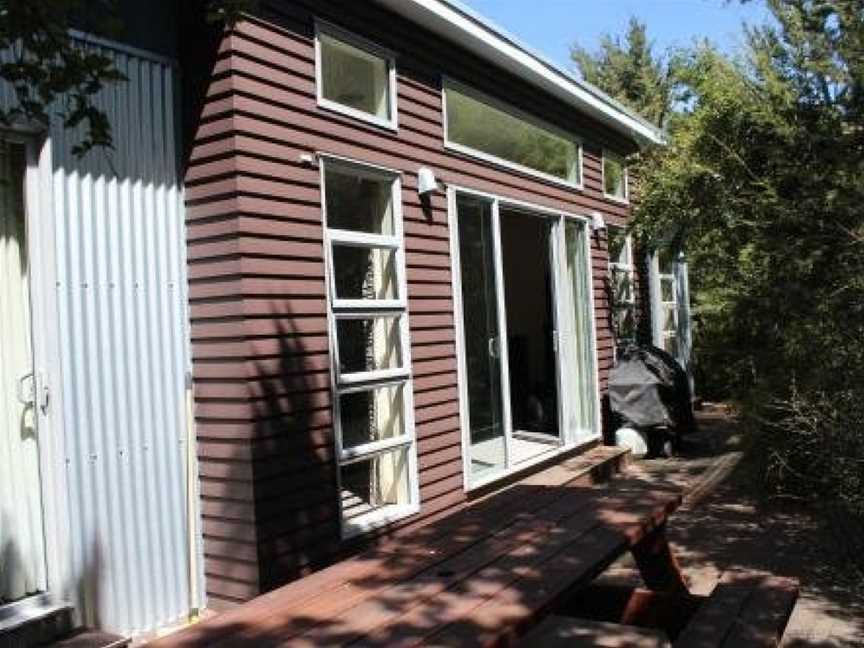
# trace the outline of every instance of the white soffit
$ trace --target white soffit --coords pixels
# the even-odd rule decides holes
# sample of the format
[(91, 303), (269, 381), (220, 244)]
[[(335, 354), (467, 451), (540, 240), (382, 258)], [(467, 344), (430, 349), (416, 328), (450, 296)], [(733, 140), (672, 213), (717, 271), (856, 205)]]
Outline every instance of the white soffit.
[(538, 87), (641, 144), (666, 142), (663, 133), (648, 121), (625, 108), (621, 104), (590, 84), (580, 80), (522, 44), (468, 8), (453, 0), (374, 0), (379, 4), (440, 36), (456, 42), (480, 57), (515, 74), (534, 86)]

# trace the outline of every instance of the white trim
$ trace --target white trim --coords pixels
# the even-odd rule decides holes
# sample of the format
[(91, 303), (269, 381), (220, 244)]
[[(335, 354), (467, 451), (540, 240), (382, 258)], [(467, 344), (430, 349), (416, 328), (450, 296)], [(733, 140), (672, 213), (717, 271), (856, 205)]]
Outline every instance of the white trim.
[[(390, 249), (394, 250), (398, 249), (401, 243), (396, 235), (385, 235), (331, 228), (328, 233), (331, 243), (345, 246), (364, 247), (383, 249)], [(379, 177), (378, 180), (386, 179)]]
[(667, 140), (658, 129), (597, 89), (576, 78), (519, 43), (513, 38), (481, 18), (469, 9), (451, 0), (375, 0), (396, 13), (463, 47), (484, 59), (507, 70), (536, 87), (549, 93), (586, 114), (598, 119), (620, 133), (641, 143), (663, 144)]
[[(348, 373), (339, 373), (338, 380), (340, 387), (340, 394), (344, 394), (361, 391), (370, 391), (374, 389), (400, 384), (412, 377), (410, 373), (407, 369), (400, 367), (400, 368), (372, 371)], [(353, 388), (362, 384), (362, 388)]]
[(403, 448), (407, 448), (411, 445), (413, 441), (410, 435), (404, 434), (396, 437), (378, 440), (347, 448), (342, 448), (340, 455), (340, 465), (347, 465), (372, 458)]
[(569, 452), (578, 452), (580, 448), (584, 447), (601, 439), (602, 434), (596, 434), (591, 437), (565, 445), (554, 446), (550, 445), (550, 450), (539, 454), (531, 458), (516, 464), (509, 471), (485, 475), (472, 483), (466, 488), (466, 492), (476, 491), (497, 482), (521, 473), (537, 465), (554, 459)]
[[(518, 473), (532, 466), (594, 441), (602, 436), (601, 403), (594, 280), (591, 258), (591, 234), (589, 217), (508, 198), (478, 190), (451, 184), (447, 188), (448, 219), (450, 234), (451, 271), (455, 327), (455, 346), (457, 358), (457, 387), (459, 395), (459, 414), (462, 445), (463, 487), (466, 492), (473, 491)], [(486, 200), (491, 203), (494, 252), (496, 263), (495, 271), (499, 337), (503, 339), (500, 356), (506, 359), (506, 315), (503, 296), (503, 270), (497, 262), (500, 258), (500, 205), (531, 212), (538, 216), (554, 219), (552, 232), (558, 249), (563, 245), (566, 220), (579, 221), (585, 229), (585, 240), (590, 303), (592, 368), (595, 394), (593, 429), (588, 439), (569, 438), (562, 424), (564, 395), (561, 385), (561, 363), (556, 360), (558, 395), (559, 438), (553, 451), (541, 453), (532, 459), (511, 465), (510, 452), (512, 429), (509, 419), (509, 372), (501, 369), (502, 419), (505, 435), (505, 469), (484, 476), (476, 480), (471, 480), (471, 461), (470, 416), (468, 410), (467, 366), (464, 324), (464, 306), (462, 300), (462, 282), (456, 197), (461, 194)], [(553, 289), (556, 301), (555, 310), (560, 308), (560, 289), (557, 278), (560, 268), (553, 265)], [(562, 263), (564, 258), (550, 258), (550, 263)]]
[[(629, 186), (629, 170), (627, 165), (623, 156), (604, 148), (602, 152), (601, 163), (601, 184), (604, 198), (610, 201), (625, 205), (630, 205)], [(606, 192), (605, 177), (605, 164), (607, 159), (611, 161), (617, 161), (620, 165), (622, 170), (624, 195), (623, 197), (617, 196)]]
[[(419, 511), (420, 499), (414, 408), (405, 251), (401, 175), (398, 171), (334, 156), (320, 155), (319, 176), (327, 290), (328, 345), (331, 361), (330, 376), (336, 456), (336, 477), (342, 538), (346, 538), (378, 528)], [(327, 229), (326, 174), (328, 166), (340, 171), (353, 173), (390, 183), (394, 236), (385, 236)], [(402, 505), (390, 505), (379, 508), (354, 520), (345, 521), (342, 508), (341, 466), (403, 447), (406, 454), (409, 503)], [(371, 314), (395, 317), (399, 328), (402, 365), (399, 369), (340, 375), (337, 321), (342, 318), (357, 319)], [(364, 246), (379, 247), (382, 242), (395, 253), (398, 300), (336, 299), (335, 277), (332, 252), (334, 244), (347, 241)], [(404, 433), (398, 437), (347, 449), (343, 446), (340, 406), (340, 395), (365, 391), (387, 386), (402, 387), (402, 414)]]
[(403, 505), (391, 505), (382, 507), (349, 522), (342, 524), (342, 539), (348, 539), (363, 535), (420, 512), (419, 500), (417, 504)]
[[(319, 19), (315, 19), (314, 26), (315, 82), (317, 105), (323, 109), (337, 113), (393, 131), (398, 133), (397, 79), (396, 70), (396, 57), (392, 52), (358, 35)], [(370, 60), (382, 60), (387, 68), (387, 98), (389, 106), (389, 116), (385, 118), (336, 102), (323, 96), (321, 45), (321, 36), (346, 45), (358, 50)]]
[[(567, 188), (580, 191), (584, 189), (583, 148), (583, 139), (578, 136), (505, 102), (448, 77), (444, 76), (442, 80), (441, 98), (442, 112), (442, 123), (445, 149), (471, 157), (553, 183)], [(493, 108), (510, 115), (517, 119), (531, 124), (538, 128), (549, 131), (559, 137), (574, 144), (576, 149), (576, 180), (572, 181), (487, 153), (475, 148), (452, 141), (449, 136), (447, 101), (447, 91), (449, 87)]]

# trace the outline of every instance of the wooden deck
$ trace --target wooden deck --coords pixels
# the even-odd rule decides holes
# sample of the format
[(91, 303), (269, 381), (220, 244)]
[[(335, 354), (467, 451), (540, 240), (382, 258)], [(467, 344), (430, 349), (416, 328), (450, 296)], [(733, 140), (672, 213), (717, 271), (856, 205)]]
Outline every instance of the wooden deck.
[(683, 587), (665, 542), (665, 519), (680, 503), (680, 492), (623, 476), (606, 485), (592, 485), (586, 474), (585, 457), (577, 457), (525, 479), (453, 515), (405, 535), (384, 542), (362, 554), (276, 590), (225, 613), (156, 642), (161, 647), (273, 645), (324, 646), (356, 644), (364, 646), (421, 645), (493, 645), (514, 640), (549, 613), (561, 598), (586, 584), (626, 551), (633, 551), (649, 586), (673, 590)]

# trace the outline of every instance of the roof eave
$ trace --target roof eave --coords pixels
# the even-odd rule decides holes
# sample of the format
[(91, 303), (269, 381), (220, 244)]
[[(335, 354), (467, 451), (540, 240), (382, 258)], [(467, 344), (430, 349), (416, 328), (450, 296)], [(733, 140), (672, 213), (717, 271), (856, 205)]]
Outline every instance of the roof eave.
[(581, 81), (522, 44), (472, 11), (452, 0), (375, 0), (380, 4), (435, 33), (458, 43), (484, 59), (512, 72), (534, 86), (540, 88), (582, 112), (602, 122), (614, 130), (634, 141), (640, 146), (665, 143), (666, 139), (662, 131), (643, 118), (630, 111), (601, 91)]

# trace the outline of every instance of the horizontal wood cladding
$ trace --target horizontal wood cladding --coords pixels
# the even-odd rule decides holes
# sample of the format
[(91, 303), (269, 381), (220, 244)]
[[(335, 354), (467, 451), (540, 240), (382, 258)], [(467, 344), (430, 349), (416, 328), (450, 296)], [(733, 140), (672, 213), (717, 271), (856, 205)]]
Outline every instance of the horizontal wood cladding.
[[(341, 0), (286, 0), (262, 3), (258, 18), (244, 20), (225, 33), (215, 60), (186, 174), (190, 309), (207, 589), (213, 608), (228, 606), (317, 568), (358, 546), (340, 541), (333, 434), (320, 178), (318, 169), (301, 161), (301, 155), (316, 151), (391, 168), (401, 173), (421, 512), (390, 530), (398, 532), (444, 515), (465, 505), (455, 346), (455, 329), (447, 204), (443, 193), (422, 205), (416, 192), (418, 167), (433, 167), (440, 181), (579, 215), (600, 211), (611, 224), (624, 224), (630, 207), (604, 199), (601, 183), (602, 149), (607, 146), (626, 153), (633, 146), (617, 134), (542, 93), (489, 64), (370, 3)], [(450, 151), (443, 145), (441, 75), (453, 77), (537, 115), (584, 138), (584, 189), (572, 189)], [(317, 107), (312, 32), (315, 17), (322, 18), (389, 48), (397, 54), (398, 132), (389, 131)], [(608, 262), (605, 235), (591, 237), (601, 387), (605, 384), (613, 353), (605, 280)]]

